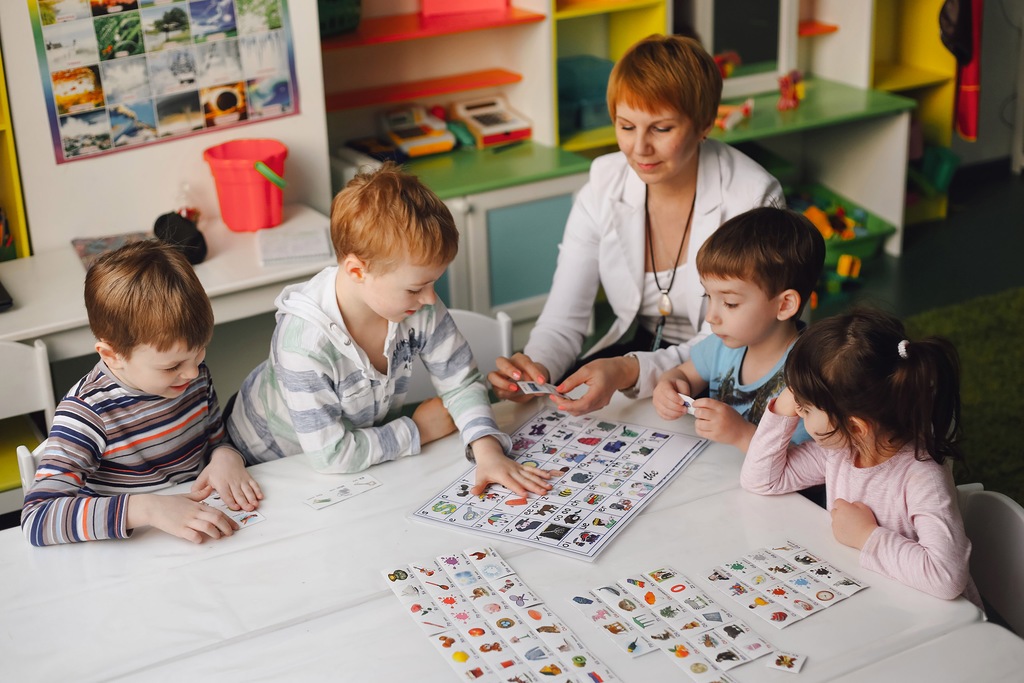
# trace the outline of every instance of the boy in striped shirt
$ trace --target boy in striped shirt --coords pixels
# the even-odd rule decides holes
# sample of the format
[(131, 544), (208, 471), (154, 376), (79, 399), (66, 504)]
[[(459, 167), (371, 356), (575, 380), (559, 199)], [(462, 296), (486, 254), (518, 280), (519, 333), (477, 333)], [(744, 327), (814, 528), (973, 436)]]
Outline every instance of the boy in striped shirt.
[[(146, 241), (126, 246), (100, 257), (86, 275), (85, 302), (100, 361), (59, 403), (34, 483), (25, 497), (21, 523), (28, 540), (35, 546), (127, 537), (135, 527), (151, 526), (196, 543), (231, 535), (238, 526), (222, 512), (200, 502), (216, 490), (231, 509), (255, 510), (263, 494), (246, 469), (242, 457), (227, 440), (210, 374), (203, 361), (213, 330), (213, 310), (201, 282), (182, 253), (165, 243)], [(153, 491), (195, 479), (190, 494), (158, 495)]]
[[(323, 270), (308, 282), (285, 288), (277, 300), (277, 322), (268, 359), (246, 377), (227, 422), (228, 433), (250, 463), (305, 453), (315, 470), (327, 473), (354, 473), (375, 464), (420, 453), (421, 446), (459, 429), (469, 457), (477, 462), (475, 495), (497, 482), (522, 495), (528, 490), (541, 494), (550, 489), (548, 472), (524, 467), (504, 455), (510, 448), (510, 438), (500, 431), (493, 417), (486, 388), (468, 346), (433, 288), (458, 251), (458, 232), (447, 206), (417, 179), (389, 163), (376, 171), (358, 175), (332, 201), (331, 236), (339, 264)], [(421, 357), (440, 396), (420, 404), (410, 417), (400, 415), (416, 356)]]

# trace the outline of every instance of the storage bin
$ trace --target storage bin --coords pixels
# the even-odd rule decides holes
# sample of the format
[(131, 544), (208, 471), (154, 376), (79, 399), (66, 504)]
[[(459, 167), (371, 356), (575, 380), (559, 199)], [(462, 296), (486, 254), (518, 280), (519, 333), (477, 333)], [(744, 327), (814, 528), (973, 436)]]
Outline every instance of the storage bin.
[(358, 28), (361, 17), (361, 0), (318, 0), (319, 27), (321, 38), (326, 38), (354, 31)]
[(825, 241), (826, 247), (825, 267), (835, 268), (841, 256), (847, 254), (865, 260), (872, 259), (880, 253), (887, 238), (896, 232), (895, 226), (867, 211), (860, 206), (820, 184), (810, 184), (804, 186), (787, 198), (787, 204), (795, 210), (802, 211), (801, 205), (808, 202), (830, 214), (838, 207), (842, 207), (846, 214), (861, 223), (867, 234), (844, 240), (837, 236)]

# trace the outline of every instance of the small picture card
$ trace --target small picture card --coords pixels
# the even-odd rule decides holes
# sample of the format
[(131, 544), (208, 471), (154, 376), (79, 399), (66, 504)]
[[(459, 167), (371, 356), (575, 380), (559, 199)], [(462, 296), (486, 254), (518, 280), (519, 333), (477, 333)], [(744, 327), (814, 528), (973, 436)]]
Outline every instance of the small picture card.
[(319, 494), (314, 495), (306, 499), (304, 503), (317, 510), (336, 504), (372, 489), (381, 486), (381, 483), (372, 476), (363, 474), (358, 477)]
[(776, 652), (775, 654), (767, 658), (767, 664), (768, 668), (784, 671), (791, 673), (798, 673), (801, 669), (805, 662), (806, 658), (802, 655), (790, 653)]
[(695, 399), (685, 394), (676, 392), (682, 402), (684, 406), (688, 411), (692, 409)]
[(557, 389), (556, 387), (548, 383), (542, 383), (527, 381), (521, 381), (516, 383), (519, 387), (523, 394), (551, 394), (559, 396), (563, 396)]
[(220, 497), (219, 493), (215, 492), (202, 501), (205, 504), (222, 512), (237, 523), (240, 529), (254, 525), (267, 520), (259, 511), (231, 510), (223, 501)]

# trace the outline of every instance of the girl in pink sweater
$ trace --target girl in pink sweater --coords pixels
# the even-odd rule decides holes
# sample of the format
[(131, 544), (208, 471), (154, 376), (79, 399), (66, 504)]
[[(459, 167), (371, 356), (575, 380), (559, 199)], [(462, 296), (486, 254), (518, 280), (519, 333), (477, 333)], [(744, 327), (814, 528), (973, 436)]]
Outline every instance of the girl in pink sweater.
[[(769, 405), (750, 444), (740, 476), (744, 489), (761, 494), (782, 494), (825, 483), (834, 536), (841, 543), (861, 550), (860, 565), (945, 600), (963, 595), (980, 606), (980, 599), (969, 574), (970, 543), (966, 537), (947, 460), (963, 458), (956, 444), (960, 434), (959, 359), (952, 344), (936, 337), (910, 343), (899, 319), (880, 311), (861, 309), (816, 323), (803, 333), (790, 352), (784, 373), (788, 388)], [(813, 440), (794, 446), (789, 443), (800, 417)]]

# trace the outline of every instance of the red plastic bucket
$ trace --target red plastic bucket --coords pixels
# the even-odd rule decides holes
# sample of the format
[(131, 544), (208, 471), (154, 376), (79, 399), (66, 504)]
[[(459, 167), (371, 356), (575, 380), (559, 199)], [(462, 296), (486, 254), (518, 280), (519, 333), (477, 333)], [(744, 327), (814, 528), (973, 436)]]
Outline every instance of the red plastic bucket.
[(271, 139), (240, 139), (223, 143), (206, 149), (203, 156), (210, 166), (216, 185), (222, 219), (229, 229), (236, 231), (253, 231), (278, 225), (282, 222), (284, 162), (288, 151), (284, 143)]

